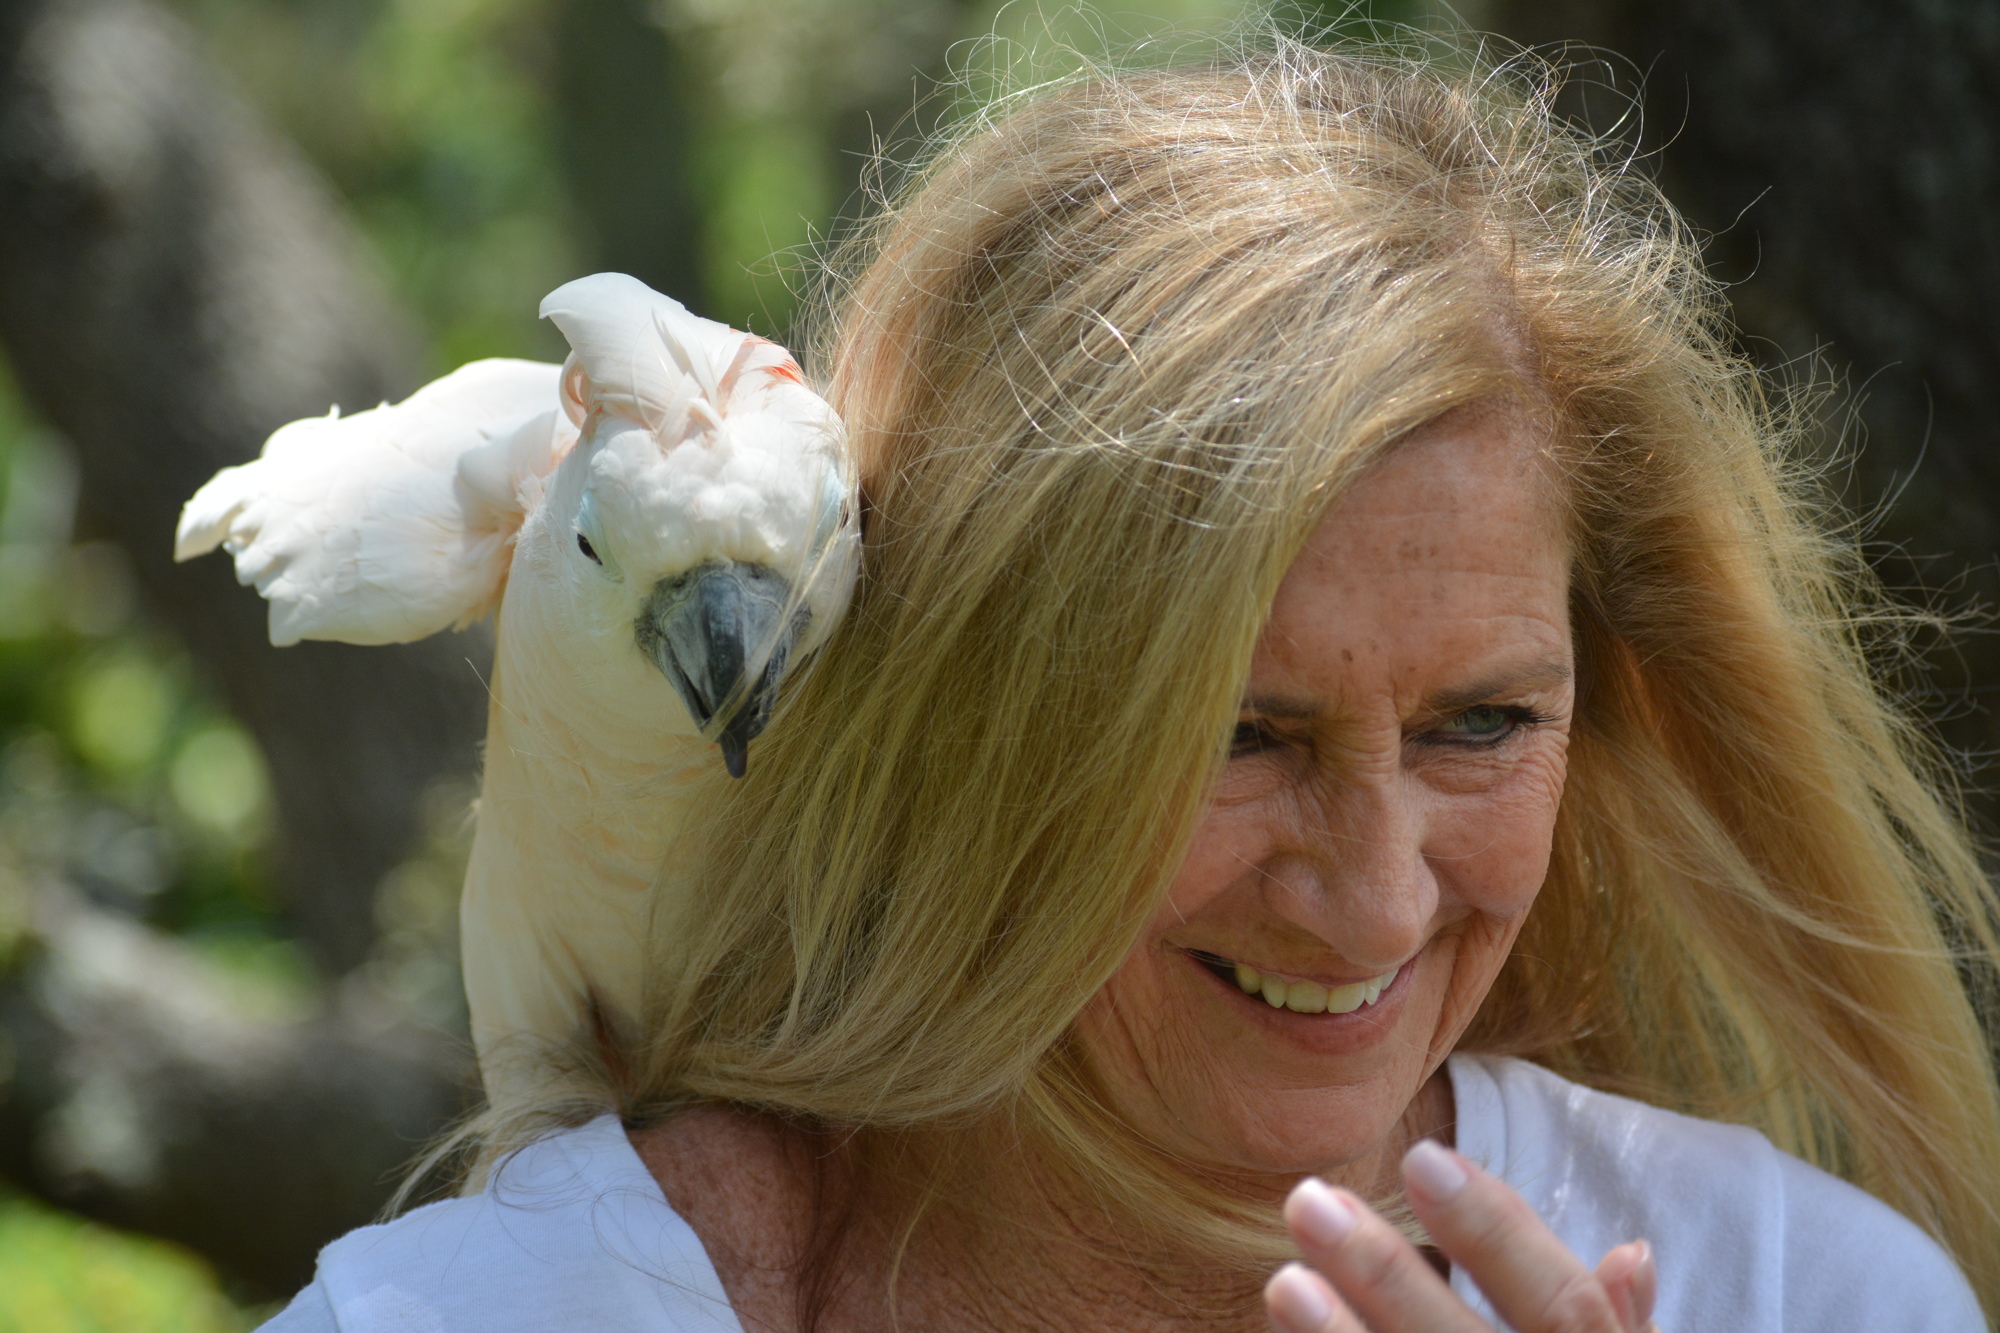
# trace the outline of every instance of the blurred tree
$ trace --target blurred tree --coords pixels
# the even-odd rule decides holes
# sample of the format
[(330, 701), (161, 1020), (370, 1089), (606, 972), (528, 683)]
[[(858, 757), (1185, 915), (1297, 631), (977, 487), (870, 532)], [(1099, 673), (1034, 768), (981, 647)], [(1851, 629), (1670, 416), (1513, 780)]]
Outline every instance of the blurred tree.
[(9, 934), (10, 974), (0, 990), (0, 1042), (13, 1066), (0, 1107), (0, 1174), (93, 1218), (175, 1240), (204, 1254), (246, 1295), (259, 1301), (288, 1296), (310, 1279), (315, 1255), (327, 1239), (371, 1221), (417, 1149), (464, 1109), (469, 1066), (461, 1050), (355, 986), (337, 1004), (311, 1016), (255, 1011), (194, 949), (53, 885), (42, 884), (29, 927)]
[(910, 121), (911, 106), (947, 68), (947, 49), (962, 34), (967, 12), (956, 0), (663, 0), (656, 12), (679, 53), (680, 69), (695, 74), (684, 86), (696, 140), (687, 162), (699, 211), (698, 247), (704, 314), (778, 338), (788, 338), (800, 298), (813, 282), (813, 247), (827, 238), (841, 212), (862, 209), (859, 182), (875, 156), (876, 137)]
[(563, 173), (562, 128), (550, 111), (549, 92), (562, 65), (556, 0), (170, 0), (190, 18), (203, 45), (249, 101), (327, 177), (373, 251), (388, 285), (430, 338), (423, 379), (484, 355), (561, 358), (562, 339), (536, 316), (540, 296), (578, 272), (577, 212)]
[[(122, 547), (150, 613), (169, 626), (261, 742), (275, 793), (290, 921), (329, 976), (368, 960), (377, 932), (376, 883), (426, 842), (422, 797), (440, 777), (470, 772), (483, 717), (478, 635), (388, 650), (310, 644), (278, 655), (265, 642), (263, 610), (217, 560), (176, 568), (168, 556), (179, 503), (216, 468), (251, 457), (272, 428), (290, 418), (397, 396), (419, 376), (419, 347), (319, 178), (230, 99), (179, 23), (144, 0), (18, 0), (0, 11), (0, 336), (23, 391), (70, 444), (81, 473), (76, 503), (89, 531)], [(318, 1019), (230, 1016), (199, 951), (41, 882), (45, 866), (0, 865), (0, 1047), (7, 1055), (0, 1111), (0, 1171), (102, 1217), (188, 1241), (251, 1286), (273, 1293), (298, 1284), (324, 1238), (366, 1220), (384, 1196), (384, 1175), (460, 1107), (465, 1068), (454, 1047), (352, 986)], [(112, 654), (78, 675), (68, 726), (76, 750), (109, 784), (130, 786), (165, 761), (177, 689), (146, 654)], [(222, 781), (255, 795), (257, 761), (232, 731), (211, 727), (182, 741), (164, 777), (191, 820), (225, 826), (255, 811)], [(114, 804), (97, 803), (77, 835), (102, 862), (145, 847), (149, 831)], [(64, 826), (72, 804), (9, 800), (10, 824)], [(39, 763), (32, 743), (7, 748), (8, 787), (50, 792), (57, 784), (21, 776)], [(18, 450), (7, 499), (10, 525), (23, 490)], [(41, 549), (5, 532), (6, 552)]]
[(700, 84), (681, 47), (649, 0), (555, 0), (552, 104), (562, 178), (576, 208), (585, 270), (626, 272), (697, 309), (705, 308), (699, 207), (690, 165)]
[[(1678, 205), (1706, 232), (1710, 267), (1728, 288), (1750, 356), (1786, 376), (1822, 363), (1843, 379), (1851, 396), (1833, 400), (1858, 447), (1843, 498), (1860, 514), (1875, 516), (1873, 559), (1891, 588), (1945, 590), (1947, 603), (2000, 608), (2000, 243), (2000, 2), (1902, 0), (1500, 0), (1483, 17), (1511, 37), (1532, 43), (1582, 40), (1617, 55), (1579, 70), (1567, 103), (1586, 122), (1632, 141)], [(1950, 745), (1982, 762), (2000, 746), (2000, 716), (1989, 706), (2000, 685), (2000, 639), (1979, 631), (1932, 653), (1924, 695)], [(1996, 811), (1990, 796), (1978, 800), (1989, 822)]]
[(441, 774), (470, 772), (483, 722), (478, 635), (383, 650), (305, 643), (274, 660), (261, 605), (238, 589), (224, 560), (172, 564), (172, 534), (180, 503), (218, 468), (252, 457), (275, 426), (338, 404), (351, 410), (401, 395), (416, 383), (422, 359), (408, 322), (388, 300), (319, 178), (227, 97), (178, 24), (154, 6), (122, 0), (17, 0), (0, 28), (0, 312), (0, 338), (24, 392), (77, 451), (84, 522), (124, 547), (148, 604), (172, 626), (262, 744), (274, 777), (289, 907), (312, 953), (335, 975), (361, 962), (373, 937), (373, 886), (419, 842), (421, 793)]

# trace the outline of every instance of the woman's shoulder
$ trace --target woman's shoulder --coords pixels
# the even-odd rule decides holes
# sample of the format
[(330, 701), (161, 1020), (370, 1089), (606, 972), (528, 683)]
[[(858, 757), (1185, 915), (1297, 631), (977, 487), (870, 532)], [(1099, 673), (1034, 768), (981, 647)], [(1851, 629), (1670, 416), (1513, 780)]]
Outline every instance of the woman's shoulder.
[(1657, 1319), (1662, 1328), (1730, 1327), (1801, 1330), (1855, 1327), (1981, 1331), (1986, 1327), (1969, 1285), (1945, 1252), (1923, 1231), (1879, 1199), (1778, 1149), (1754, 1129), (1690, 1117), (1584, 1087), (1522, 1060), (1459, 1054), (1450, 1060), (1459, 1150), (1509, 1182), (1587, 1263), (1624, 1240), (1643, 1237), (1654, 1245), (1662, 1281)]
[(610, 1116), (534, 1143), (506, 1162), (483, 1193), (428, 1205), (387, 1223), (353, 1231), (322, 1250), (315, 1282), (265, 1328), (268, 1333), (472, 1333), (589, 1328), (641, 1333), (740, 1333), (738, 1322), (698, 1236), (669, 1206), (616, 1119)]

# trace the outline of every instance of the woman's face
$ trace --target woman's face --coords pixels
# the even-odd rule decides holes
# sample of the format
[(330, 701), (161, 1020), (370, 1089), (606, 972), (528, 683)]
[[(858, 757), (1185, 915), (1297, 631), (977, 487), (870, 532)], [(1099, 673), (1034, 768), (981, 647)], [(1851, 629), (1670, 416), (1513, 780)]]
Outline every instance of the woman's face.
[(1282, 1174), (1370, 1167), (1415, 1096), (1463, 1031), (1502, 964), (1544, 877), (1563, 780), (1573, 694), (1565, 545), (1541, 438), (1521, 415), (1456, 414), (1400, 446), (1363, 477), (1320, 526), (1284, 579), (1257, 649), (1230, 757), (1170, 894), (1136, 949), (1082, 1016), (1078, 1031), (1127, 1118), (1176, 1151), (1227, 1170)]

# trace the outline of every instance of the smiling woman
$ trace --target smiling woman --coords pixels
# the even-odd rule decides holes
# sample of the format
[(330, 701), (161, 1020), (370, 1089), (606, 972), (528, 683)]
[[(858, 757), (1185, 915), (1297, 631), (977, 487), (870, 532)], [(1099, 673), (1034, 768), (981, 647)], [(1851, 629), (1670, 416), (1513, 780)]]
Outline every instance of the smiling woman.
[(1917, 731), (1873, 685), (1864, 648), (1892, 616), (1804, 496), (1754, 377), (1729, 354), (1718, 301), (1674, 215), (1651, 189), (1554, 124), (1535, 65), (1455, 73), (1414, 60), (1287, 48), (1213, 67), (1090, 79), (1001, 106), (948, 147), (858, 245), (822, 360), (862, 474), (864, 567), (849, 614), (786, 689), (745, 780), (710, 779), (655, 885), (645, 1010), (635, 1039), (581, 1020), (564, 1068), (487, 1117), (475, 1192), (337, 1243), (279, 1328), (1014, 1329), (1556, 1330), (1977, 1328), (2000, 1295), (2000, 1106), (1976, 1011), (1995, 981), (1994, 899)]

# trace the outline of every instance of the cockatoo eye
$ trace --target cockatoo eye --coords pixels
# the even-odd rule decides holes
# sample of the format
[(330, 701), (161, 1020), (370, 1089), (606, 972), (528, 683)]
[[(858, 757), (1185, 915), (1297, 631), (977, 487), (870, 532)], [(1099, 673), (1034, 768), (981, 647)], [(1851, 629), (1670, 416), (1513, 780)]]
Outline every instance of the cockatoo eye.
[(577, 532), (577, 546), (582, 554), (595, 563), (602, 566), (604, 562), (598, 554), (588, 539), (582, 532)]

